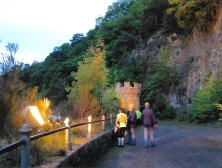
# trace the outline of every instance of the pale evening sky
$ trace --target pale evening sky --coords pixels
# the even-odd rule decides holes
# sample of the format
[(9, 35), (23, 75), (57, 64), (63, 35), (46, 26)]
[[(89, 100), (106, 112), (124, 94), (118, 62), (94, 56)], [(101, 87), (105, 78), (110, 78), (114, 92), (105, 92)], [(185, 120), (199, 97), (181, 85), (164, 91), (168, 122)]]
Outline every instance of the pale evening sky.
[(19, 49), (15, 57), (16, 60), (31, 64), (34, 61), (42, 62), (53, 51), (54, 47), (62, 45), (64, 43), (69, 42), (73, 35), (77, 33), (82, 33), (85, 35), (90, 29), (94, 29), (95, 25), (95, 19), (101, 16), (105, 16), (108, 6), (117, 1), (118, 0), (0, 0), (0, 49), (4, 48), (8, 42), (13, 42), (19, 44)]

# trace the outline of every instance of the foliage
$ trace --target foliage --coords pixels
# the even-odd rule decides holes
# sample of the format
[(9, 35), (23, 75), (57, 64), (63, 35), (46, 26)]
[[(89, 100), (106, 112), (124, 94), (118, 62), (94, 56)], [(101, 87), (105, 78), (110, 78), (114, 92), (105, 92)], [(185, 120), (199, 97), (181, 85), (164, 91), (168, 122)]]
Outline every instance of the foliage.
[(65, 131), (60, 132), (56, 133), (54, 133), (54, 134), (50, 136), (46, 136), (34, 141), (33, 140), (33, 144), (37, 145), (39, 149), (40, 148), (42, 152), (43, 153), (47, 155), (60, 155), (60, 151), (65, 151), (66, 147), (65, 138)]
[(220, 5), (220, 1), (218, 0), (185, 0), (187, 1), (181, 0), (169, 0), (169, 3), (171, 6), (167, 11), (168, 14), (173, 14), (176, 18), (180, 27), (185, 28), (183, 29), (191, 30), (195, 27), (203, 31), (207, 31), (209, 28), (210, 24), (214, 21), (215, 21), (215, 17), (217, 9), (219, 9)]
[(103, 94), (103, 101), (102, 101), (104, 109), (106, 114), (117, 114), (118, 110), (120, 106), (120, 99), (117, 94), (114, 88), (109, 88), (105, 90)]
[[(153, 0), (149, 1), (145, 0), (138, 1), (134, 0), (122, 0), (115, 2), (109, 6), (105, 16), (97, 18), (95, 29), (90, 30), (85, 37), (82, 33), (74, 34), (69, 43), (65, 43), (58, 47), (54, 48), (53, 52), (49, 54), (43, 62), (33, 62), (31, 66), (27, 64), (22, 67), (22, 71), (19, 72), (19, 79), (23, 81), (28, 86), (33, 88), (38, 86), (38, 93), (37, 95), (39, 98), (46, 97), (51, 101), (51, 105), (57, 105), (61, 102), (67, 100), (67, 93), (65, 89), (71, 85), (73, 78), (70, 72), (77, 72), (78, 68), (78, 62), (82, 61), (87, 50), (91, 46), (95, 47), (99, 38), (104, 39), (106, 54), (105, 53), (106, 66), (110, 68), (108, 80), (110, 85), (112, 85), (118, 80), (126, 80), (141, 81), (143, 77), (143, 69), (145, 66), (142, 62), (146, 59), (141, 59), (137, 57), (131, 59), (130, 56), (135, 47), (138, 51), (143, 44), (143, 40), (149, 38), (152, 32), (160, 28), (163, 23), (165, 15), (164, 11), (165, 11), (168, 5), (167, 0), (158, 0), (160, 1)], [(132, 60), (127, 65), (135, 67), (131, 75), (131, 69), (124, 66), (120, 68), (121, 64), (129, 60)], [(130, 79), (125, 79), (126, 76)]]
[(82, 41), (83, 39), (84, 41), (84, 37), (83, 33), (76, 33), (78, 34), (74, 34), (72, 39), (70, 41), (72, 46), (73, 46)]
[(164, 46), (160, 52), (161, 58), (162, 61), (166, 63), (168, 62), (171, 55), (172, 49), (173, 48), (169, 45), (165, 46)]
[(30, 150), (30, 166), (37, 166), (42, 165), (45, 161), (47, 156), (46, 155), (42, 150), (40, 145), (36, 145), (38, 144), (34, 141), (31, 143)]
[[(222, 104), (216, 104), (216, 105), (220, 111), (222, 110)], [(222, 122), (222, 113), (221, 111), (219, 114), (219, 119), (218, 120)]]
[(19, 64), (15, 59), (14, 56), (17, 52), (19, 48), (19, 45), (14, 43), (8, 43), (5, 47), (5, 52), (0, 54), (2, 55), (2, 62), (0, 62), (1, 69), (0, 70), (0, 74), (3, 75), (9, 73), (15, 66)]
[(40, 63), (35, 62), (31, 65), (33, 66), (26, 65), (23, 69), (23, 71), (19, 73), (19, 78), (23, 81), (28, 85), (32, 87), (38, 87), (38, 94), (37, 96), (41, 98), (43, 97), (47, 97), (53, 103), (51, 104), (56, 104), (60, 102), (62, 100), (66, 99), (66, 92), (64, 88), (71, 82), (69, 74), (73, 71), (73, 66), (78, 65), (67, 61), (69, 52), (70, 52), (71, 45), (67, 43), (65, 43), (59, 47), (55, 47), (52, 53), (46, 58), (44, 62)]
[(17, 148), (4, 154), (0, 155), (0, 163), (1, 163), (0, 167), (3, 168), (2, 166), (4, 166), (4, 168), (7, 164), (7, 167), (19, 167), (21, 165), (21, 161), (20, 156), (21, 156), (21, 152), (19, 148)]
[(163, 0), (159, 1), (154, 0), (148, 1), (144, 0), (140, 1), (130, 1), (124, 0), (122, 1), (118, 1), (112, 4), (114, 6), (110, 6), (104, 17), (99, 17), (97, 20), (97, 24), (99, 28), (97, 32), (97, 36), (102, 37), (105, 41), (107, 53), (106, 54), (106, 59), (108, 68), (115, 66), (120, 59), (128, 58), (133, 49), (137, 48), (141, 43), (142, 39), (147, 39), (153, 31), (155, 31), (163, 22), (163, 16), (164, 18), (163, 12), (167, 7), (167, 0)]
[[(81, 117), (85, 118), (84, 117), (89, 115), (96, 116), (100, 113), (102, 92), (106, 86), (107, 84), (107, 73), (108, 73), (107, 69), (105, 65), (104, 54), (104, 45), (102, 40), (99, 40), (96, 47), (90, 47), (85, 55), (85, 57), (83, 61), (78, 62), (79, 68), (78, 66), (78, 70), (76, 73), (72, 73), (74, 80), (72, 83), (72, 87), (68, 87), (66, 90), (70, 92), (68, 97), (70, 102), (73, 102), (74, 112), (74, 113), (78, 113)], [(75, 114), (71, 114), (71, 116), (75, 116)]]
[(48, 120), (48, 115), (49, 117), (52, 113), (52, 110), (50, 108), (50, 101), (46, 98), (42, 98), (44, 99), (39, 99), (34, 102), (33, 105), (37, 106), (40, 113), (44, 121)]
[(168, 102), (166, 102), (165, 97), (164, 99), (163, 95), (168, 93), (169, 89), (169, 87), (175, 84), (181, 77), (181, 75), (172, 67), (170, 67), (166, 66), (165, 62), (157, 61), (159, 60), (154, 60), (152, 64), (153, 64), (153, 67), (151, 67), (151, 71), (146, 82), (142, 86), (142, 92), (141, 96), (142, 104), (146, 103), (144, 102), (149, 102), (159, 118), (162, 119), (169, 119), (174, 117), (174, 114), (172, 108)]
[[(21, 128), (23, 121), (20, 113), (25, 104), (33, 100), (37, 92), (38, 87), (37, 89), (36, 87), (32, 88), (26, 86), (23, 82), (18, 79), (18, 74), (23, 64), (15, 61), (14, 56), (18, 50), (18, 46), (13, 43), (9, 43), (6, 47), (6, 53), (2, 53), (2, 57), (3, 57), (2, 61), (0, 65), (1, 72), (0, 81), (0, 126), (1, 137), (8, 138), (17, 137), (18, 129)], [(10, 134), (4, 133), (6, 132), (1, 129), (6, 128), (13, 133), (12, 137), (5, 137)]]
[(198, 91), (197, 92), (194, 97), (189, 112), (191, 115), (191, 121), (194, 121), (200, 123), (205, 123), (219, 119), (219, 111), (217, 108), (216, 104), (219, 104), (222, 100), (222, 83), (220, 79), (216, 78), (208, 77), (210, 78), (207, 78), (205, 83), (202, 89)]
[[(80, 138), (87, 137), (87, 128), (86, 130), (85, 126), (80, 126), (82, 127), (78, 126), (80, 127), (75, 127), (71, 129), (71, 132), (72, 136), (76, 137), (73, 139), (77, 138)], [(78, 123), (82, 123), (80, 122), (75, 122)]]
[[(64, 155), (65, 153), (66, 148), (65, 135), (65, 131), (61, 131), (59, 132), (52, 134), (54, 135), (45, 136), (41, 138), (31, 142), (31, 154), (30, 152), (31, 160), (31, 164), (32, 166), (36, 166), (40, 165), (47, 160), (46, 158), (50, 156), (57, 156)], [(42, 127), (38, 128), (43, 132), (54, 130), (62, 127), (62, 125), (58, 122), (56, 120), (52, 120), (50, 123), (47, 119)]]
[(111, 71), (110, 74), (109, 78), (112, 78), (113, 82), (121, 82), (128, 81), (135, 82), (133, 81), (142, 82), (146, 73), (147, 65), (146, 63), (147, 61), (146, 55), (136, 55), (135, 57), (122, 59), (120, 60), (114, 69), (114, 71)]

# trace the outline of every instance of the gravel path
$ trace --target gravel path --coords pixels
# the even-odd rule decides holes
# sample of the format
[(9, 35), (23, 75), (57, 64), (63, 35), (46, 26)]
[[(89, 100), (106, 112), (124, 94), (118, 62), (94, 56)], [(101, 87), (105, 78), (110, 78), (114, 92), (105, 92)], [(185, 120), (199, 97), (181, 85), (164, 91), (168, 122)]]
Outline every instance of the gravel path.
[(159, 121), (158, 128), (154, 133), (155, 142), (157, 146), (153, 147), (145, 148), (143, 141), (143, 127), (140, 126), (136, 128), (137, 146), (129, 146), (127, 145), (123, 148), (119, 148), (115, 146), (109, 150), (107, 155), (102, 158), (95, 165), (95, 167), (110, 168), (146, 168), (150, 167), (155, 168), (222, 168), (222, 127), (208, 126), (198, 125), (186, 123), (181, 123), (170, 121)]

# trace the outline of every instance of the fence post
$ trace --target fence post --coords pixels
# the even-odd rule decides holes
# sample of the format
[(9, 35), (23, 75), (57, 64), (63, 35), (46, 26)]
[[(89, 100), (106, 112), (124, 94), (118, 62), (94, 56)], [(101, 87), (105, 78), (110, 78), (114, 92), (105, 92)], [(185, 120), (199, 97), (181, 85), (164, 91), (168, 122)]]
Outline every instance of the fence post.
[(112, 127), (113, 125), (113, 123), (112, 114), (110, 114), (110, 123)]
[(29, 168), (30, 166), (30, 135), (32, 130), (29, 126), (28, 124), (23, 124), (19, 131), (20, 132), (22, 136), (21, 137), (21, 141), (25, 141), (26, 143), (21, 145), (21, 168)]
[(105, 115), (103, 115), (102, 118), (103, 122), (102, 120), (102, 132), (104, 132), (105, 128)]
[(66, 118), (64, 122), (67, 128), (66, 131), (66, 143), (69, 150), (72, 150), (71, 133), (70, 120), (69, 118)]
[[(87, 138), (92, 138), (91, 125), (91, 123), (88, 124), (88, 131)], [(92, 117), (90, 116), (86, 119), (88, 119), (88, 122), (91, 122), (92, 121)]]

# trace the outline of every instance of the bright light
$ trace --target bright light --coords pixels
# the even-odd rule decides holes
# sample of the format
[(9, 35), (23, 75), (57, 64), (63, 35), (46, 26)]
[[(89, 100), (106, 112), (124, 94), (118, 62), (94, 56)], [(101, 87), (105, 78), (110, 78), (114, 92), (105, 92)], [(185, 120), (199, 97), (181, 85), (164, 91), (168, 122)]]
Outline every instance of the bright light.
[(44, 124), (44, 121), (37, 107), (38, 106), (28, 106), (22, 113), (22, 114), (24, 118), (26, 123), (29, 124), (30, 127), (33, 128), (40, 126)]
[(44, 121), (41, 115), (40, 114), (40, 113), (36, 106), (31, 106), (30, 110), (32, 114), (39, 123), (41, 125), (45, 124), (44, 123)]

